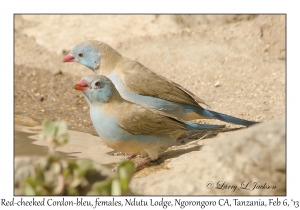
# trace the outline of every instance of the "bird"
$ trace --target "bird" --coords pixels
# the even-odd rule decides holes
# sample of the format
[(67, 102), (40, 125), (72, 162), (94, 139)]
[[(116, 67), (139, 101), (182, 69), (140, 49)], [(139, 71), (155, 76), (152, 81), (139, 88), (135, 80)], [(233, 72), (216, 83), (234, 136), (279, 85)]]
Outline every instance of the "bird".
[(147, 156), (151, 160), (157, 160), (158, 154), (174, 144), (174, 141), (182, 134), (192, 130), (206, 131), (224, 128), (224, 125), (218, 125), (200, 124), (192, 122), (185, 122), (163, 112), (130, 102), (124, 99), (120, 94), (111, 80), (106, 76), (94, 74), (85, 77), (76, 83), (74, 89), (81, 91), (90, 108), (90, 118), (94, 127), (102, 141), (110, 148), (118, 152), (136, 155)]
[(130, 59), (123, 56), (110, 46), (103, 42), (95, 40), (88, 40), (78, 44), (64, 57), (63, 62), (77, 62), (89, 68), (96, 74), (100, 74), (110, 78), (123, 98), (134, 103), (148, 106), (148, 107), (162, 111), (184, 121), (190, 121), (198, 119), (217, 119), (229, 123), (245, 126), (247, 127), (256, 124), (257, 122), (246, 120), (220, 113), (204, 108), (199, 104), (206, 105), (204, 101), (191, 92), (180, 85), (158, 74), (136, 61)]

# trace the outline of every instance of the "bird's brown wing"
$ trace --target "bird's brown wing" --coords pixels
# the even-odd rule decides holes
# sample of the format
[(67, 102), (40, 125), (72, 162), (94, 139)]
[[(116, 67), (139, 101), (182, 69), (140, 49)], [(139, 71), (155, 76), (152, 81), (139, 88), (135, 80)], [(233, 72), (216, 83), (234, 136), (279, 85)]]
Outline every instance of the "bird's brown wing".
[(176, 137), (187, 131), (182, 122), (176, 119), (169, 115), (159, 111), (150, 109), (128, 102), (122, 105), (120, 109), (124, 109), (123, 111), (119, 109), (119, 113), (118, 120), (118, 125), (128, 132), (135, 134), (153, 134), (170, 135), (174, 135)]
[(133, 61), (129, 64), (127, 64), (126, 69), (122, 71), (121, 76), (123, 82), (133, 91), (139, 94), (144, 95), (155, 97), (159, 98), (178, 103), (187, 104), (192, 105), (199, 106), (199, 103), (204, 104), (206, 103), (195, 95), (181, 86), (159, 75), (148, 69), (139, 63)]

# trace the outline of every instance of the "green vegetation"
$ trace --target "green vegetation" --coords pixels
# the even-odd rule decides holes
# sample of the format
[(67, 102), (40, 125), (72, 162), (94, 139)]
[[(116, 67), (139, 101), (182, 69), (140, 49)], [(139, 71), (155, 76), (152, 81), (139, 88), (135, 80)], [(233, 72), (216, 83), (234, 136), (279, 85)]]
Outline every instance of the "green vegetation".
[(130, 193), (129, 188), (129, 184), (134, 172), (134, 163), (131, 161), (123, 161), (118, 167), (115, 174), (109, 177), (103, 173), (95, 163), (89, 160), (65, 161), (55, 152), (55, 148), (63, 145), (67, 143), (69, 139), (67, 125), (65, 122), (52, 122), (49, 120), (44, 120), (42, 124), (43, 130), (40, 136), (48, 142), (49, 148), (49, 154), (45, 163), (35, 164), (34, 173), (21, 182), (21, 188), (24, 195), (126, 195)]

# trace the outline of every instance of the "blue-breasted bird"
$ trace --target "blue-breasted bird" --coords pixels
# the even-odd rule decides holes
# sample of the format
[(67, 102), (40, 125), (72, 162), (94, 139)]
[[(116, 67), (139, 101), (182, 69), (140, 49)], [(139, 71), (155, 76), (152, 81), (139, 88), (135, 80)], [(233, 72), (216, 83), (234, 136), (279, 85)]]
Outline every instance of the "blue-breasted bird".
[(98, 134), (105, 144), (116, 151), (136, 155), (148, 156), (153, 160), (158, 159), (158, 153), (163, 151), (173, 144), (176, 139), (182, 134), (190, 130), (211, 130), (223, 128), (225, 125), (217, 125), (199, 124), (191, 122), (184, 122), (175, 118), (172, 116), (160, 111), (151, 109), (128, 101), (122, 98), (110, 79), (102, 75), (98, 75), (94, 74), (83, 78), (75, 85), (75, 89), (82, 91), (83, 95), (90, 107), (90, 118)]

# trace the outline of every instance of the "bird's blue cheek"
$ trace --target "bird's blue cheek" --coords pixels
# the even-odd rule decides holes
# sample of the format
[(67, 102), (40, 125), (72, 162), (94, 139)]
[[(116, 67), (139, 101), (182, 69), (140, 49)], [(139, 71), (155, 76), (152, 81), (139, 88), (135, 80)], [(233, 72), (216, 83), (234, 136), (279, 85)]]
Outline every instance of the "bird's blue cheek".
[(96, 69), (99, 65), (100, 62), (95, 61), (94, 64), (93, 68)]
[(93, 65), (94, 63), (89, 60), (84, 59), (80, 59), (78, 62), (83, 65), (89, 68), (94, 71), (94, 70), (96, 67), (95, 66), (97, 65)]
[(90, 61), (85, 61), (85, 65), (93, 70), (96, 70), (94, 69), (98, 68), (100, 61), (98, 60), (88, 60)]

